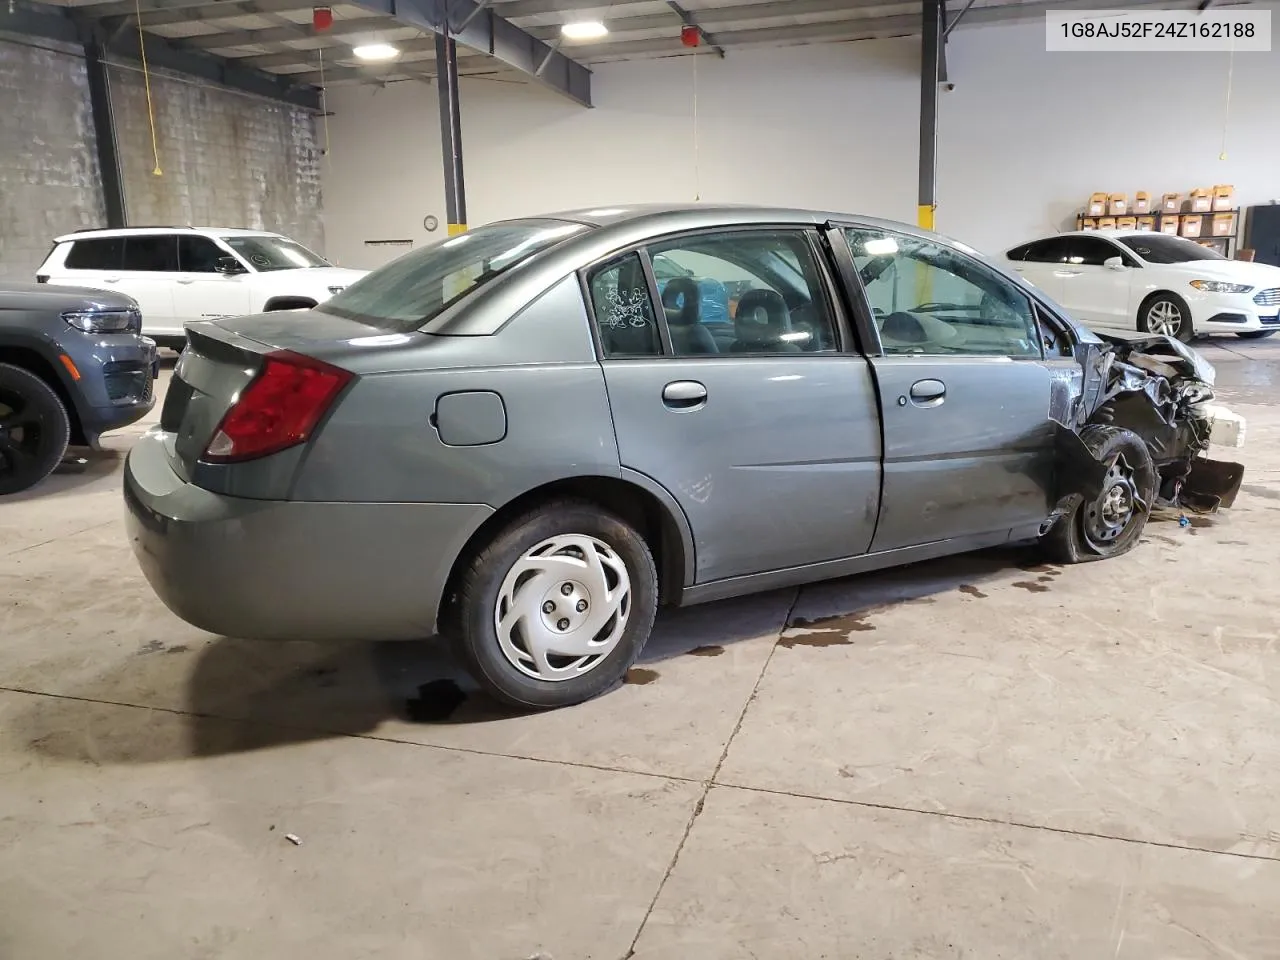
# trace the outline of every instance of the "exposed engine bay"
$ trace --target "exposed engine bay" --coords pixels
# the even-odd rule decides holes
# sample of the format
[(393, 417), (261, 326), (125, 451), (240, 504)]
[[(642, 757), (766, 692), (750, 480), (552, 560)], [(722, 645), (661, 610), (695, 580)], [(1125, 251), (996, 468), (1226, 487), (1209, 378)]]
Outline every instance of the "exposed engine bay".
[(1207, 360), (1180, 341), (1164, 336), (1116, 337), (1097, 334), (1097, 342), (1079, 343), (1077, 356), (1084, 371), (1082, 384), (1056, 383), (1051, 415), (1059, 425), (1058, 438), (1062, 467), (1059, 480), (1062, 492), (1090, 497), (1100, 492), (1107, 465), (1099, 463), (1082, 443), (1077, 432), (1089, 424), (1106, 424), (1130, 430), (1146, 443), (1160, 480), (1154, 506), (1209, 514), (1234, 502), (1243, 478), (1243, 465), (1204, 457), (1211, 441), (1240, 446), (1242, 421), (1214, 403), (1215, 370)]

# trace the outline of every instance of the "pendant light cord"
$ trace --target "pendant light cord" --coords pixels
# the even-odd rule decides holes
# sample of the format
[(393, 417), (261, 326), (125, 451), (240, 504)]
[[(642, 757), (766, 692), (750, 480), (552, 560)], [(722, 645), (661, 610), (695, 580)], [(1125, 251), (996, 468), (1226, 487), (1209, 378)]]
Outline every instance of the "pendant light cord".
[(158, 142), (146, 50), (146, 46), (142, 23), (140, 0), (134, 0), (135, 10), (135, 19), (137, 26), (147, 106), (154, 163), (153, 176), (163, 176), (162, 172), (158, 149)]

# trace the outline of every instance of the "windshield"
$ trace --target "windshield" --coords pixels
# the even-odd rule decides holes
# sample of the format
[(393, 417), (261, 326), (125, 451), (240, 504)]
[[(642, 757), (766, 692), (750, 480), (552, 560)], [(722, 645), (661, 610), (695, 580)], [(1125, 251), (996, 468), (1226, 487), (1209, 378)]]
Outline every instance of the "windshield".
[(320, 310), (396, 332), (416, 330), (472, 291), (565, 239), (590, 229), (584, 225), (551, 220), (506, 221), (479, 228), (403, 256), (364, 277), (319, 307)]
[(236, 235), (219, 237), (221, 241), (229, 246), (255, 269), (261, 272), (280, 270), (331, 266), (325, 260), (295, 241), (279, 236)]
[(1140, 236), (1126, 236), (1117, 238), (1119, 242), (1130, 249), (1147, 262), (1155, 264), (1170, 264), (1204, 260), (1224, 260), (1229, 259), (1216, 251), (1187, 239), (1170, 235), (1152, 233)]

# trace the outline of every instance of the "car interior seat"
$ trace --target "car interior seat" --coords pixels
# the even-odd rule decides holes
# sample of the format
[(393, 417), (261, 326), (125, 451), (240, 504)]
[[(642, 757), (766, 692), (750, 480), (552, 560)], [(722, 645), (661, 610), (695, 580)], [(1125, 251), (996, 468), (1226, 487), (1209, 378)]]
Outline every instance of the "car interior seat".
[(667, 282), (662, 294), (662, 301), (670, 332), (674, 351), (678, 355), (718, 354), (719, 350), (712, 334), (700, 323), (700, 290), (696, 281), (689, 278), (674, 278)]
[(783, 297), (773, 290), (758, 289), (745, 292), (739, 300), (735, 316), (735, 331), (737, 338), (731, 349), (732, 352), (801, 352), (801, 346), (782, 338), (790, 332), (790, 312)]

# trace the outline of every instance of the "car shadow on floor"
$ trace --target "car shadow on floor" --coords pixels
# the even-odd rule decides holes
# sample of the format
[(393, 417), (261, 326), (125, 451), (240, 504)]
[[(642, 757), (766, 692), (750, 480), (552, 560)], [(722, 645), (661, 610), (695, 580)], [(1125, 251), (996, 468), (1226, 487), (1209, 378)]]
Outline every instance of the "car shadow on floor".
[[(89, 738), (68, 732), (85, 726), (82, 701), (51, 701), (37, 706), (40, 715), (25, 718), (22, 729), (33, 750), (85, 762), (148, 763), (249, 752), (347, 735), (394, 740), (419, 740), (406, 725), (520, 723), (521, 714), (501, 707), (479, 690), (443, 642), (264, 643), (218, 637), (200, 648), (153, 641), (131, 668), (134, 688), (162, 690), (186, 683), (185, 703), (175, 711), (184, 717), (184, 736), (160, 735), (151, 710), (104, 712)], [(790, 625), (802, 627), (797, 610), (809, 617), (856, 619), (859, 615), (900, 603), (931, 602), (932, 596), (957, 590), (980, 596), (979, 584), (1022, 570), (1048, 571), (1032, 550), (1010, 548), (941, 559), (847, 579), (661, 613), (639, 668), (687, 656), (717, 656), (736, 643), (771, 638)]]

